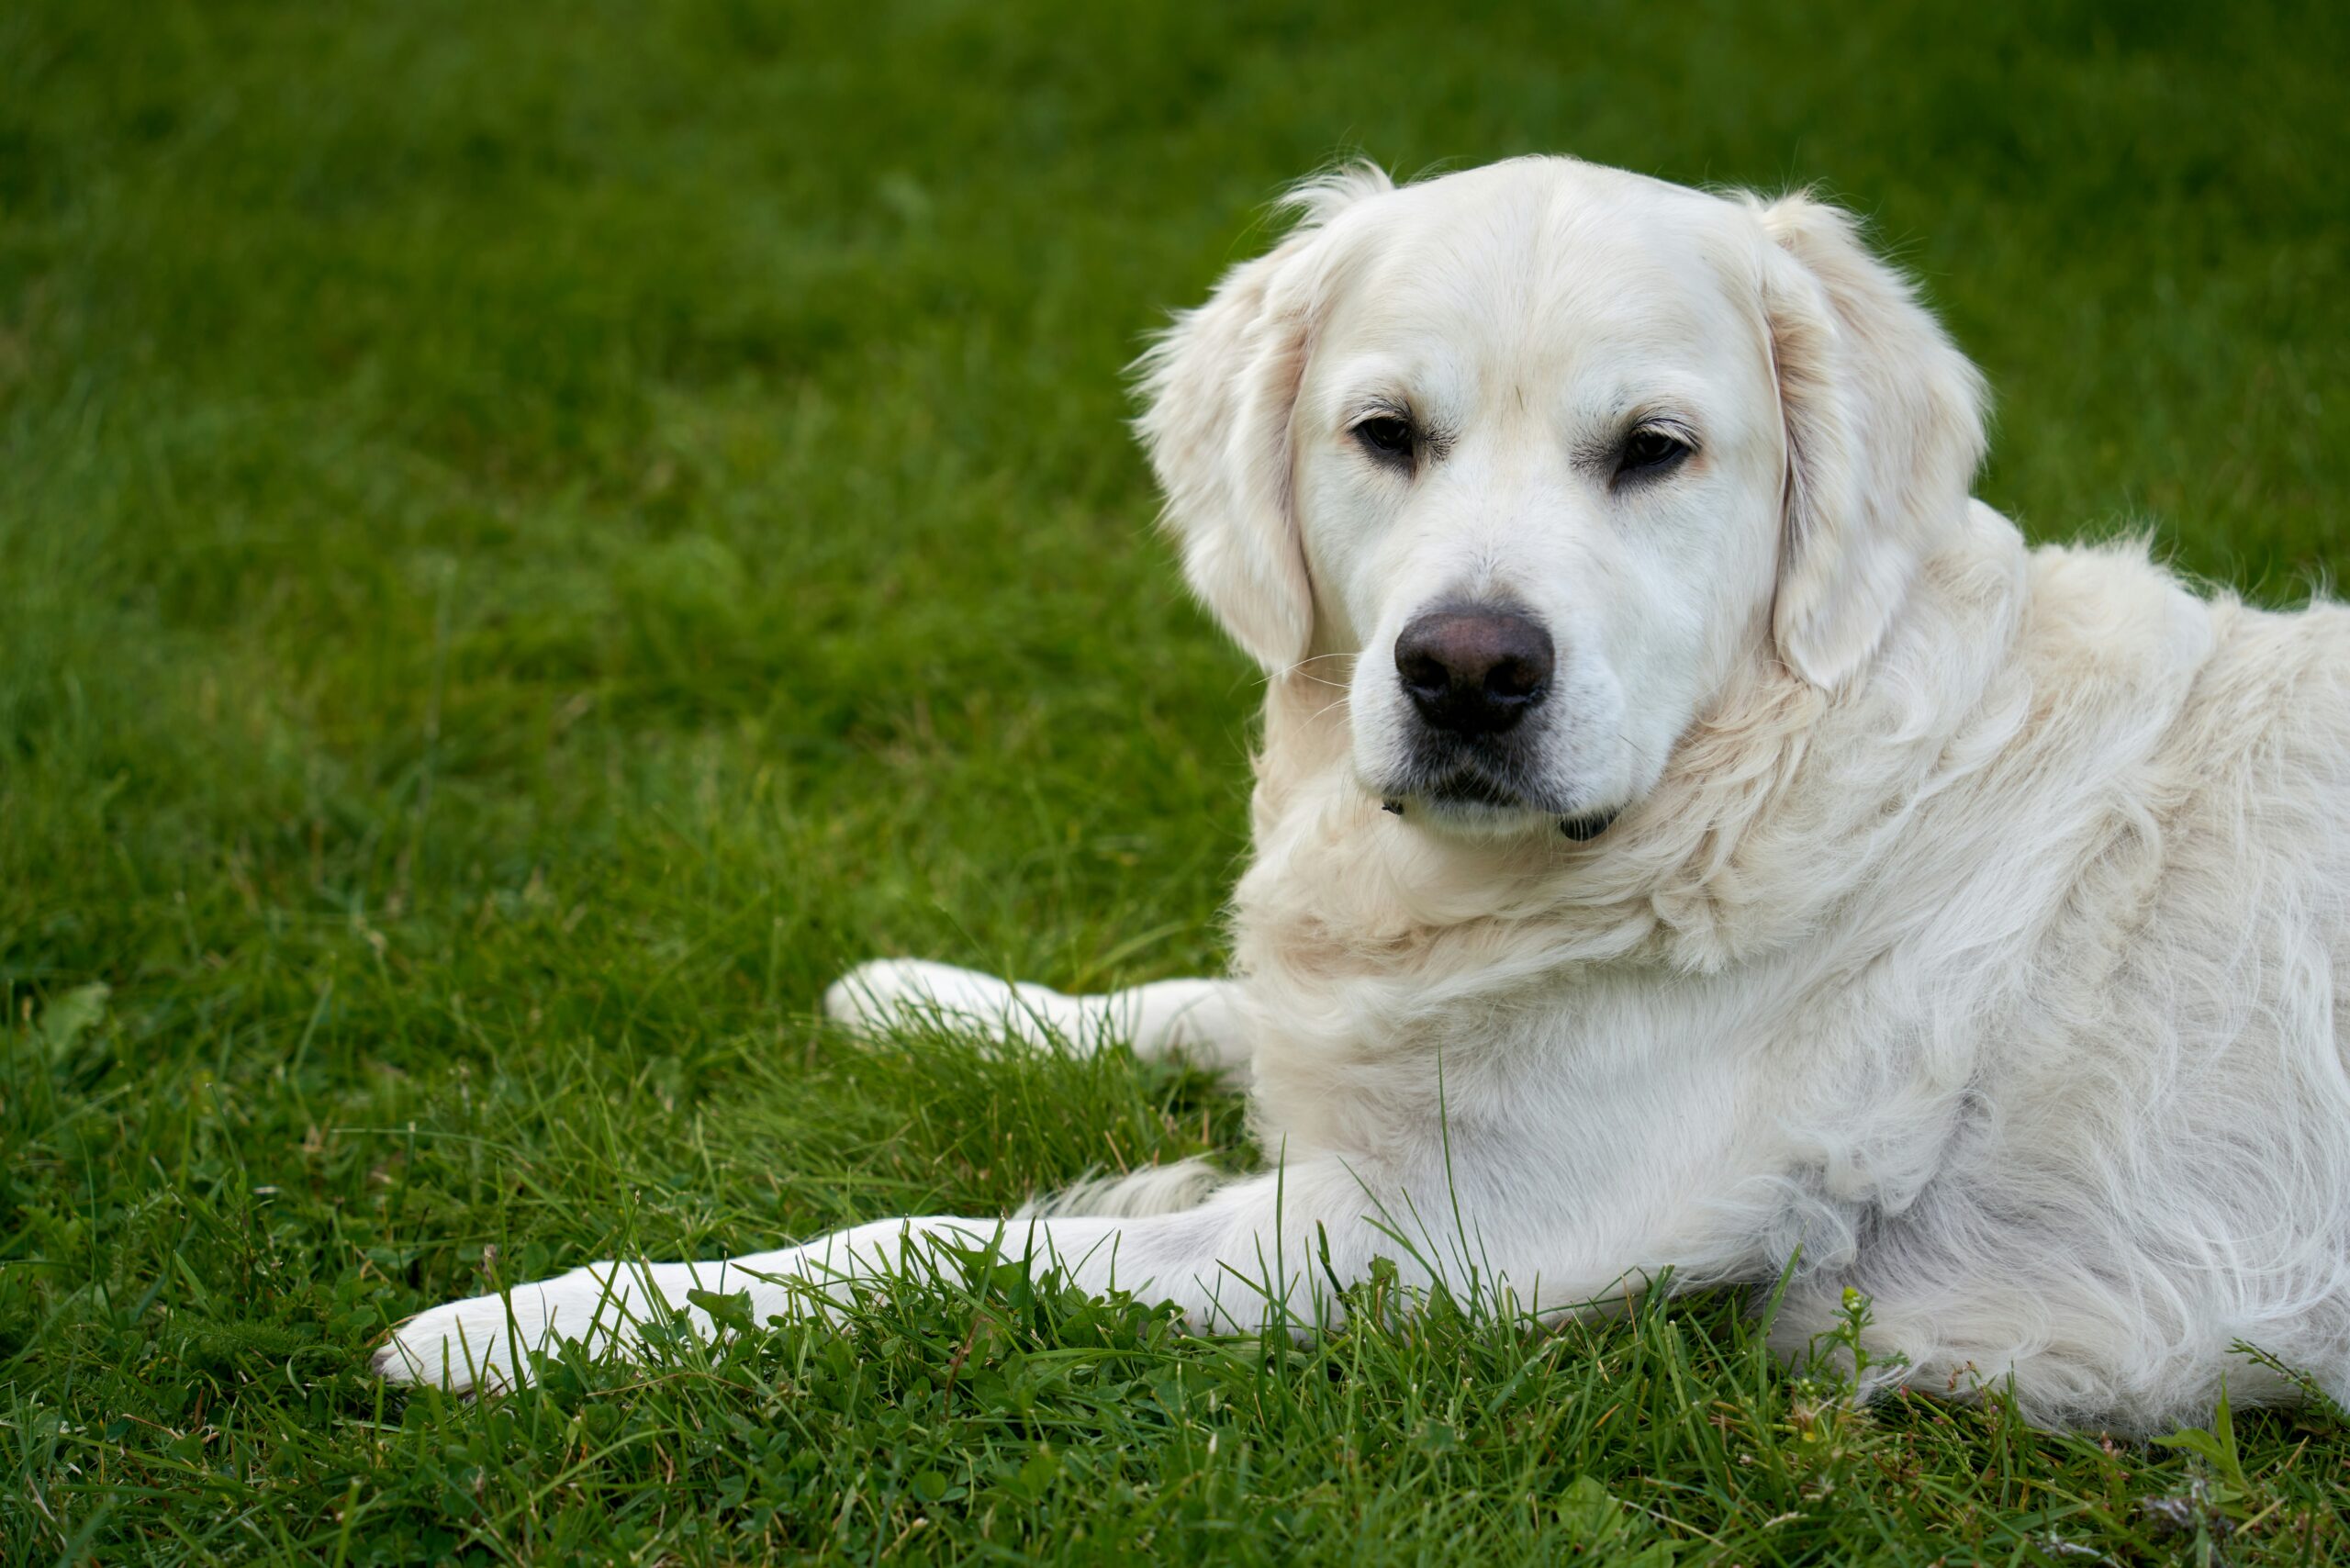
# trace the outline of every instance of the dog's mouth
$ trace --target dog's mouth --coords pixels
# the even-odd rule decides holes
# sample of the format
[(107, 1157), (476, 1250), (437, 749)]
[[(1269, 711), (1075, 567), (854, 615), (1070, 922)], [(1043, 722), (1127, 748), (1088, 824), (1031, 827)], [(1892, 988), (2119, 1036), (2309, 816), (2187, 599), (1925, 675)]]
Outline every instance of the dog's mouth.
[(1528, 826), (1529, 818), (1555, 821), (1559, 832), (1573, 843), (1588, 843), (1606, 832), (1620, 812), (1617, 808), (1595, 810), (1583, 803), (1560, 799), (1554, 792), (1530, 785), (1473, 757), (1454, 756), (1439, 768), (1422, 771), (1378, 790), (1385, 811), (1408, 819), (1416, 814), (1453, 826), (1487, 829)]
[(1480, 807), (1500, 810), (1529, 809), (1528, 792), (1505, 778), (1495, 777), (1473, 766), (1456, 766), (1452, 770), (1420, 786), (1413, 793), (1429, 804), (1449, 808)]
[(1619, 814), (1618, 809), (1610, 809), (1561, 819), (1560, 830), (1564, 836), (1576, 843), (1587, 843), (1606, 833)]

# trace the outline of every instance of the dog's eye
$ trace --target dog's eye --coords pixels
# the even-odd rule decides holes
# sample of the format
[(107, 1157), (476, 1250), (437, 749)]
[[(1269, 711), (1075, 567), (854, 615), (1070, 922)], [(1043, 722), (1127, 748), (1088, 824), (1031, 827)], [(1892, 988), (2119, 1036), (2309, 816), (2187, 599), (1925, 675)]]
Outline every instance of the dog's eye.
[(1414, 431), (1410, 423), (1403, 418), (1391, 415), (1376, 415), (1353, 425), (1351, 433), (1374, 456), (1389, 461), (1408, 461), (1414, 454)]
[(1659, 426), (1645, 426), (1634, 431), (1625, 442), (1617, 465), (1617, 476), (1655, 474), (1669, 468), (1687, 457), (1694, 449), (1686, 440), (1669, 429)]

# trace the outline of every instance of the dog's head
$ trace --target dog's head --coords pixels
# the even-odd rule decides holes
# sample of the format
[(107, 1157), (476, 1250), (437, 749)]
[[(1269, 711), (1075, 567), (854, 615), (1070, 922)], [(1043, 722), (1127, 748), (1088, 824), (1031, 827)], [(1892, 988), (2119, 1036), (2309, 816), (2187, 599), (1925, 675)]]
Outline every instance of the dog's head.
[(1860, 676), (1900, 610), (1915, 571), (1960, 526), (1983, 441), (1980, 380), (1900, 279), (1860, 247), (1847, 217), (1807, 198), (1725, 198), (1564, 159), (1522, 159), (1400, 188), (1361, 168), (1308, 182), (1292, 198), (1303, 220), (1272, 252), (1237, 267), (1145, 358), (1143, 433), (1192, 585), (1236, 640), (1277, 679), (1346, 671), (1353, 764), (1361, 786), (1438, 832), (1595, 834), (1655, 785), (1676, 742), (1745, 660), (1777, 657), (1804, 679), (1833, 690)]

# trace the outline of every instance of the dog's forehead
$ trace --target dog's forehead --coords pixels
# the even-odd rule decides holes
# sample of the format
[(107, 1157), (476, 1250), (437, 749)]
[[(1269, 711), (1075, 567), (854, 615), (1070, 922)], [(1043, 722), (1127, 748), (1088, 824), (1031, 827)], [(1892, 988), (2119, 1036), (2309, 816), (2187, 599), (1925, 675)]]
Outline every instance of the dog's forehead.
[(1356, 215), (1360, 257), (1331, 296), (1330, 329), (1355, 347), (1415, 354), (1438, 342), (1453, 352), (1529, 353), (1550, 360), (1610, 345), (1646, 353), (1717, 345), (1724, 333), (1742, 333), (1752, 305), (1739, 283), (1751, 220), (1731, 204), (1704, 193), (1567, 160), (1527, 160), (1413, 185), (1370, 202)]

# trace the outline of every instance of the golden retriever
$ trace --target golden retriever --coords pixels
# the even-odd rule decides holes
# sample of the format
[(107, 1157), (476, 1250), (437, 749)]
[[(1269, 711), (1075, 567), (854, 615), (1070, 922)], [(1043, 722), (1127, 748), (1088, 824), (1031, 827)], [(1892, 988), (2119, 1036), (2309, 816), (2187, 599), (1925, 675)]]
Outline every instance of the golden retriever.
[(604, 1264), (421, 1315), (377, 1357), (386, 1376), (465, 1387), (528, 1376), (527, 1348), (558, 1338), (624, 1348), (651, 1297), (688, 1311), (688, 1289), (748, 1290), (757, 1316), (822, 1308), (826, 1282), (895, 1271), (934, 1238), (1000, 1238), (1093, 1285), (1172, 1297), (1203, 1331), (1316, 1318), (1383, 1253), (1422, 1287), (1461, 1267), (1527, 1312), (1555, 1316), (1669, 1272), (1675, 1287), (1788, 1280), (1775, 1331), (1799, 1347), (1863, 1293), (1879, 1375), (1937, 1391), (2005, 1386), (2033, 1420), (2148, 1433), (2206, 1416), (2223, 1379), (2238, 1403), (2296, 1394), (2247, 1344), (2350, 1400), (2350, 1078), (2337, 995), (2350, 925), (2350, 622), (2334, 604), (2278, 615), (2191, 592), (2136, 545), (2033, 549), (1968, 490), (1985, 444), (1981, 379), (1903, 282), (1824, 204), (1707, 194), (1562, 158), (1527, 158), (1405, 185), (1353, 167), (1301, 186), (1293, 230), (1177, 322), (1144, 362), (1140, 423), (1192, 586), (1268, 678), (1249, 865), (1234, 899), (1235, 976), (1079, 999), (915, 961), (865, 965), (826, 998), (834, 1016), (867, 1031), (929, 1013), (990, 1033), (1186, 1051), (1248, 1076), (1270, 1172), (1232, 1180), (1190, 1165), (1086, 1186), (1017, 1218), (900, 1217), (724, 1264)]

